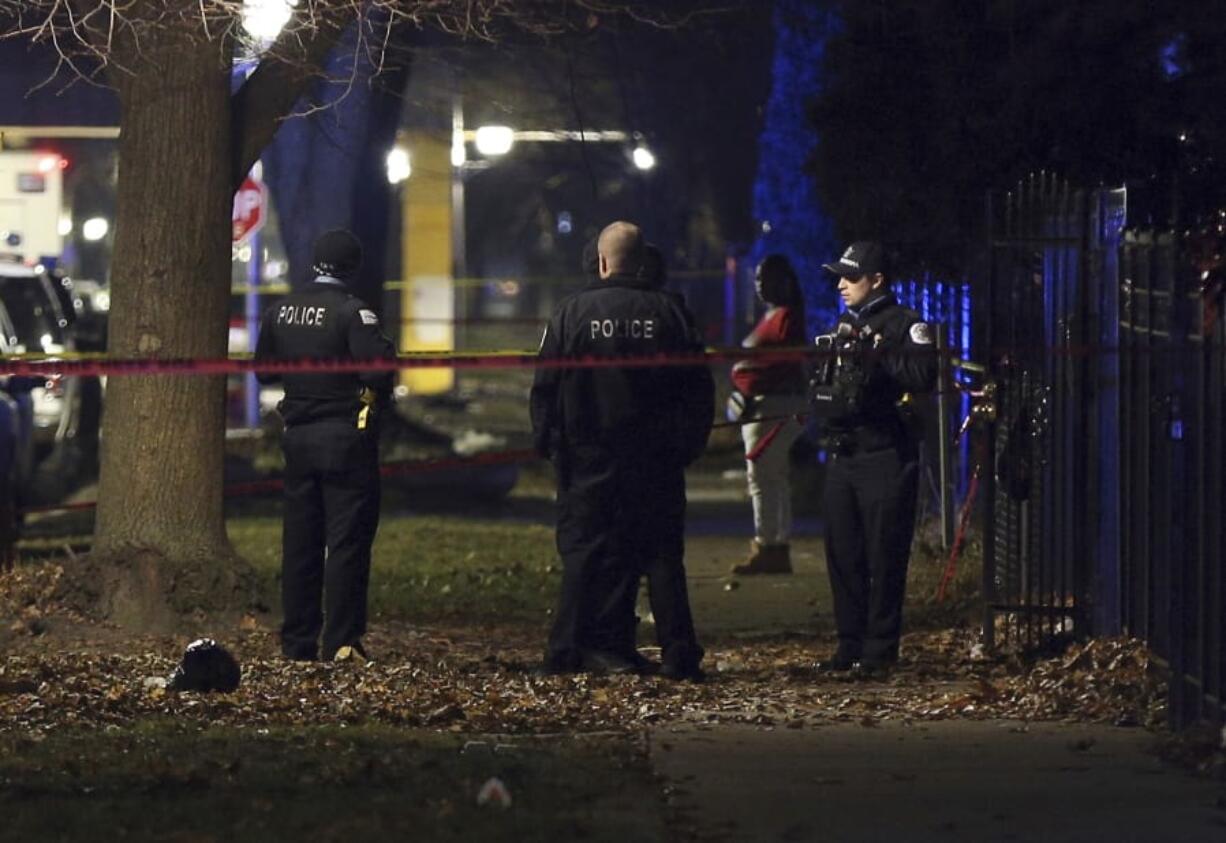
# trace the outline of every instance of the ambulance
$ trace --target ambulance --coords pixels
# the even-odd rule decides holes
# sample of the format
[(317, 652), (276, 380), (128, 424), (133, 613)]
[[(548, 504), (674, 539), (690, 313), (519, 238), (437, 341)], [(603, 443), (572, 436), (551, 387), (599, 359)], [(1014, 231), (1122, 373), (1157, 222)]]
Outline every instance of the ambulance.
[(63, 173), (68, 161), (53, 151), (0, 151), (0, 253), (13, 257), (29, 265), (44, 264), (52, 267), (59, 261), (63, 251), (65, 233), (63, 199)]

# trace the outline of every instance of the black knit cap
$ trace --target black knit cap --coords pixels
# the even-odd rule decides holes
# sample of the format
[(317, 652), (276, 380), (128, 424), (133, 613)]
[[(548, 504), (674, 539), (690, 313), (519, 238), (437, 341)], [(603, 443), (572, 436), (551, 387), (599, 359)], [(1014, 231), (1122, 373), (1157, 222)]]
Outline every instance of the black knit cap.
[(363, 252), (360, 241), (350, 232), (344, 229), (335, 229), (326, 232), (318, 237), (314, 244), (313, 257), (313, 270), (318, 274), (341, 278), (348, 278), (356, 274), (362, 264)]

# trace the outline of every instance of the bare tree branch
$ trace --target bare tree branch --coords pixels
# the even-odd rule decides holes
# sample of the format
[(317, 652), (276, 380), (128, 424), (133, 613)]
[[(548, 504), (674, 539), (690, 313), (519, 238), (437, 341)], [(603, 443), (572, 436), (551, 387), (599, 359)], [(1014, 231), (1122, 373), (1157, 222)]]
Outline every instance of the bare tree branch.
[(287, 115), (312, 81), (319, 79), (318, 70), (348, 24), (358, 18), (354, 6), (338, 4), (317, 13), (314, 3), (299, 11), (302, 20), (310, 19), (308, 26), (288, 26), (232, 99), (233, 138), (232, 147), (232, 182), (236, 190), (275, 133), (278, 122)]
[[(545, 38), (597, 28), (606, 17), (623, 16), (636, 23), (656, 27), (680, 27), (697, 16), (742, 7), (751, 0), (293, 0), (291, 16), (273, 45), (257, 45), (243, 27), (244, 0), (0, 0), (0, 22), (14, 22), (0, 29), (0, 38), (16, 38), (49, 45), (59, 57), (57, 72), (94, 84), (103, 71), (115, 87), (139, 72), (157, 72), (157, 66), (139, 71), (135, 64), (171, 60), (164, 55), (156, 58), (143, 47), (157, 45), (161, 33), (171, 32), (193, 43), (217, 42), (219, 67), (230, 65), (236, 51), (259, 55), (257, 68), (233, 96), (232, 180), (236, 188), (275, 132), (279, 122), (291, 113), (312, 82), (323, 78), (321, 67), (347, 26), (357, 24), (359, 30), (355, 45), (376, 73), (384, 66), (392, 28), (408, 25), (434, 29), (463, 40), (498, 41), (516, 33)], [(294, 116), (312, 113), (326, 106), (308, 105)]]

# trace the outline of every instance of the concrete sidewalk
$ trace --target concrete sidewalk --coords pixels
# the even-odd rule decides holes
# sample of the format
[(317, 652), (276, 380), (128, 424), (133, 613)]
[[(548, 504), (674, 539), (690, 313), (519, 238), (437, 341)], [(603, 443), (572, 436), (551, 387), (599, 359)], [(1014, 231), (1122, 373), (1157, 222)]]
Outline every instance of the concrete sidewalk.
[[(942, 841), (1182, 841), (1226, 841), (1226, 785), (1195, 778), (1149, 754), (1158, 737), (1144, 730), (1095, 725), (968, 720), (876, 721), (871, 727), (842, 721), (793, 729), (732, 725), (669, 725), (650, 733), (652, 766), (667, 783), (675, 838), (726, 841)], [(730, 587), (729, 567), (746, 553), (753, 523), (748, 502), (703, 499), (691, 505), (686, 560), (692, 604), (701, 639), (789, 633), (815, 634), (813, 657), (823, 656), (832, 627), (830, 594), (819, 524), (812, 518), (799, 521), (792, 545), (794, 575), (740, 578)], [(873, 686), (850, 683), (847, 694), (869, 693)]]
[(1193, 778), (1146, 753), (1155, 738), (1142, 730), (1067, 724), (963, 720), (914, 723), (884, 722), (875, 727), (843, 723), (802, 730), (773, 730), (737, 726), (660, 728), (651, 733), (651, 759), (656, 772), (667, 781), (678, 838), (727, 841), (1040, 841), (1178, 841), (1192, 843), (1226, 840), (1226, 786)]

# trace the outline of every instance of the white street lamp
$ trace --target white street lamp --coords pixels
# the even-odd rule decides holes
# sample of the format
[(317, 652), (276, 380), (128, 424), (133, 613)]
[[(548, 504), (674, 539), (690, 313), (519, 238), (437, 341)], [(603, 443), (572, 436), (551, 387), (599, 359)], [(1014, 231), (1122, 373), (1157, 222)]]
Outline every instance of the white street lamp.
[(92, 242), (99, 241), (106, 237), (109, 230), (109, 223), (105, 218), (99, 217), (93, 217), (85, 221), (82, 226), (82, 235), (85, 240)]
[(243, 28), (251, 38), (263, 44), (270, 44), (275, 41), (281, 30), (288, 22), (293, 14), (293, 10), (298, 4), (298, 0), (244, 0), (242, 12)]
[(504, 126), (482, 126), (476, 130), (475, 139), (475, 144), (478, 152), (487, 157), (503, 155), (510, 151), (514, 143), (514, 132), (511, 128)]
[(654, 168), (656, 164), (656, 159), (653, 153), (649, 149), (644, 146), (638, 146), (633, 150), (632, 157), (633, 163), (639, 170), (648, 171)]
[(387, 154), (386, 163), (388, 183), (394, 185), (406, 180), (411, 176), (412, 170), (409, 152), (401, 146), (394, 146)]

